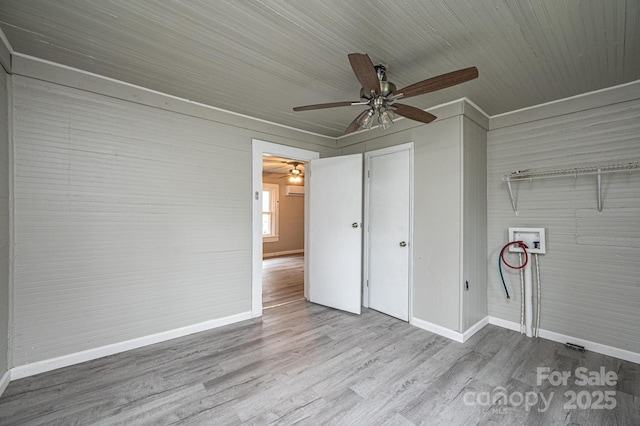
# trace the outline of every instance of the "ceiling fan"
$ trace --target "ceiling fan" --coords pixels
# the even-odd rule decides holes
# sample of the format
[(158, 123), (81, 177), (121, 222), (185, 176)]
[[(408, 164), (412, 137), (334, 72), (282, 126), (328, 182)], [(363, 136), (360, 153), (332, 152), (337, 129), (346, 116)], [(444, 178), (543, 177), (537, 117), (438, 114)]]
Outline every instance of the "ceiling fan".
[[(263, 166), (268, 173), (273, 173), (281, 175), (280, 179), (288, 178), (290, 183), (301, 183), (304, 179), (304, 162), (295, 160), (289, 161), (285, 159), (276, 157), (271, 157), (263, 159)], [(289, 167), (293, 166), (293, 168)]]
[(395, 114), (424, 123), (429, 123), (438, 117), (418, 108), (395, 102), (399, 99), (404, 99), (450, 87), (479, 77), (477, 67), (465, 68), (421, 81), (397, 90), (395, 85), (387, 80), (386, 69), (383, 65), (374, 65), (367, 54), (353, 53), (348, 55), (351, 66), (362, 87), (360, 91), (360, 101), (348, 101), (302, 106), (293, 108), (294, 111), (303, 111), (346, 106), (365, 105), (369, 108), (357, 116), (347, 128), (345, 134), (351, 133), (362, 128), (371, 128), (375, 120), (384, 130), (392, 125)]
[(304, 163), (294, 161), (292, 162), (286, 163), (294, 166), (293, 167), (289, 172), (289, 181), (293, 183), (300, 183), (304, 177), (304, 175), (303, 171), (299, 170), (298, 167), (299, 166)]

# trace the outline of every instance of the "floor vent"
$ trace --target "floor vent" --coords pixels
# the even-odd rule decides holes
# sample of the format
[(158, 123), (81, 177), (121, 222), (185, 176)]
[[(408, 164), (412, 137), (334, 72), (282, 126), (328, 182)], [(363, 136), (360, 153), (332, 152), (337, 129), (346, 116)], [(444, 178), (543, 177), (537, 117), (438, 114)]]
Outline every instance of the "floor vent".
[(576, 351), (583, 352), (585, 352), (585, 347), (583, 346), (567, 342), (564, 346), (569, 349)]

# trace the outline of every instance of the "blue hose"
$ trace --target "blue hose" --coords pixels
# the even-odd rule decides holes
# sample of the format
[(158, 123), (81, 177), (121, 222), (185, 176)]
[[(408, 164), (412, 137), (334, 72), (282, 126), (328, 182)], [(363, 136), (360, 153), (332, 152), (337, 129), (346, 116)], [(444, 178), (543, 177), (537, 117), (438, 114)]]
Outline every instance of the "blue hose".
[(506, 295), (507, 299), (510, 299), (510, 297), (506, 284), (503, 274), (501, 263), (501, 253), (498, 257), (498, 264), (500, 275), (502, 282)]

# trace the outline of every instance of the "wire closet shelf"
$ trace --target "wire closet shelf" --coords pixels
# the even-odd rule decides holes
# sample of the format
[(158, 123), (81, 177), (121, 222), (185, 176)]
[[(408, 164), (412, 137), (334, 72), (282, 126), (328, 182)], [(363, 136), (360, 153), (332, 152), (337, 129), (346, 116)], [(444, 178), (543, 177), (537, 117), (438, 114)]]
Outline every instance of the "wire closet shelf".
[(527, 180), (531, 181), (539, 179), (569, 176), (572, 176), (576, 178), (580, 175), (597, 175), (597, 203), (598, 211), (602, 211), (602, 188), (601, 179), (602, 174), (628, 171), (629, 174), (635, 169), (640, 168), (640, 160), (630, 162), (612, 163), (553, 169), (531, 169), (517, 170), (503, 175), (502, 178), (507, 184), (511, 200), (512, 207), (517, 216), (517, 206), (511, 183), (513, 182)]

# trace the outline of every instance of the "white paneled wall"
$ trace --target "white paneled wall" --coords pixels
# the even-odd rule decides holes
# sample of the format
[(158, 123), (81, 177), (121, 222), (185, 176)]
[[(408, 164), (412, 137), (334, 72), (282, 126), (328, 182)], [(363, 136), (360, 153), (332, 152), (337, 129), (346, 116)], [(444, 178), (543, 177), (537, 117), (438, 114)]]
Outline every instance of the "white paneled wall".
[(462, 185), (463, 194), (462, 207), (462, 250), (463, 264), (462, 279), (470, 284), (462, 290), (461, 331), (466, 331), (475, 324), (487, 317), (487, 303), (486, 299), (487, 287), (486, 279), (487, 271), (487, 260), (486, 243), (487, 235), (486, 212), (487, 208), (486, 183), (486, 129), (469, 118), (464, 116), (462, 124), (462, 172), (463, 176)]
[[(8, 128), (9, 98), (8, 94), (9, 78), (2, 67), (0, 67), (0, 379), (8, 368), (8, 335), (9, 313), (9, 266), (10, 262), (9, 237), (9, 226), (10, 222), (9, 215), (9, 137)], [(0, 394), (2, 389), (2, 384), (0, 380)]]
[(238, 170), (251, 170), (250, 139), (233, 134), (220, 124), (23, 77), (14, 76), (15, 205), (15, 307), (14, 366), (55, 357), (244, 312), (251, 311), (251, 175)]
[[(520, 319), (520, 291), (518, 274), (511, 272), (504, 273), (513, 297), (509, 302), (505, 298), (497, 268), (498, 251), (507, 241), (508, 227), (546, 227), (547, 253), (541, 257), (542, 298), (541, 329), (638, 353), (640, 349), (640, 203), (640, 172), (603, 175), (604, 210), (598, 213), (596, 206), (596, 176), (565, 177), (513, 183), (518, 199), (518, 216), (512, 210), (506, 184), (501, 181), (501, 175), (510, 171), (532, 168), (554, 168), (640, 160), (640, 99), (619, 101), (622, 94), (638, 87), (624, 87), (565, 103), (540, 107), (518, 114), (520, 124), (500, 118), (505, 127), (494, 128), (494, 118), (488, 136), (488, 252), (489, 256), (488, 291), (489, 315), (517, 323)], [(538, 118), (545, 108), (553, 108), (556, 112), (553, 117)], [(597, 107), (579, 108), (591, 104), (599, 99), (613, 99)]]

